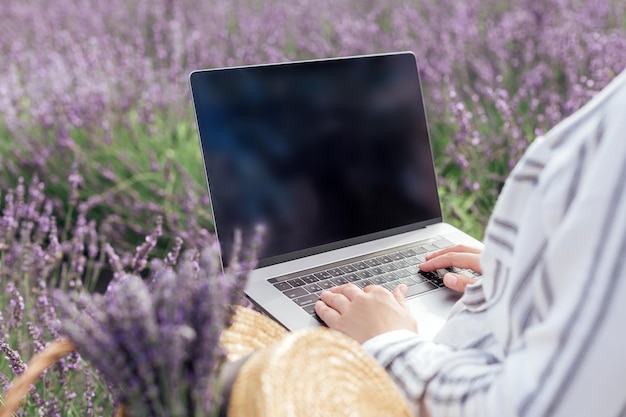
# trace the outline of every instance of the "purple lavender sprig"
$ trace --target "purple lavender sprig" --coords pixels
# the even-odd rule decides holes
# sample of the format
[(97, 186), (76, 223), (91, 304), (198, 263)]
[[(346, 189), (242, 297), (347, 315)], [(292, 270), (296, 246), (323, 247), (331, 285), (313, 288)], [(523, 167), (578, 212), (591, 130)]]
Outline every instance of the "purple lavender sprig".
[(0, 340), (0, 351), (4, 353), (5, 358), (8, 360), (14, 375), (19, 375), (26, 370), (26, 363), (22, 359), (19, 353), (15, 350), (10, 347), (4, 340)]
[(181, 257), (174, 268), (164, 261), (152, 263), (151, 278), (147, 281), (135, 275), (121, 274), (112, 282), (104, 295), (81, 293), (73, 295), (59, 290), (54, 293), (55, 303), (60, 314), (59, 333), (68, 337), (77, 347), (82, 356), (101, 372), (106, 381), (114, 387), (119, 402), (125, 405), (132, 416), (168, 416), (210, 415), (219, 405), (214, 395), (219, 367), (226, 357), (219, 344), (220, 334), (230, 323), (233, 312), (231, 303), (241, 300), (240, 295), (247, 276), (255, 264), (255, 249), (251, 249), (236, 265), (223, 272), (219, 266), (219, 252), (217, 246), (210, 246), (200, 251), (198, 260), (192, 252)]
[(157, 243), (157, 239), (162, 235), (162, 228), (163, 220), (161, 216), (158, 216), (156, 220), (156, 227), (154, 231), (146, 237), (144, 242), (136, 248), (136, 252), (131, 263), (131, 268), (133, 268), (136, 273), (142, 270), (146, 267), (148, 254), (154, 249)]
[(6, 291), (10, 296), (9, 307), (11, 315), (8, 324), (9, 330), (21, 326), (25, 308), (24, 299), (13, 283), (9, 282), (6, 287)]
[[(75, 289), (73, 301), (81, 308), (74, 312), (81, 334), (87, 334), (102, 347), (112, 346), (112, 342), (98, 329), (87, 326), (99, 317), (92, 307), (105, 304), (98, 295), (88, 296), (82, 282), (92, 272), (97, 277), (96, 263), (105, 261), (106, 251), (100, 248), (108, 243), (98, 235), (96, 222), (87, 218), (85, 212), (79, 209), (75, 222), (66, 224), (62, 229), (70, 233), (59, 233), (56, 219), (51, 213), (52, 201), (44, 194), (45, 186), (35, 177), (29, 182), (19, 179), (15, 189), (1, 192), (5, 203), (0, 205), (0, 282), (4, 290), (0, 293), (0, 349), (5, 359), (0, 362), (2, 375), (17, 375), (25, 369), (25, 362), (34, 354), (44, 349), (48, 342), (59, 337), (57, 311), (50, 299), (49, 288)], [(77, 395), (82, 389), (80, 385), (88, 382), (87, 374), (96, 374), (77, 353), (72, 353), (43, 373), (41, 382), (31, 389), (29, 399), (24, 409), (37, 410), (38, 415), (65, 415), (69, 409), (83, 406), (88, 414), (96, 414), (112, 410), (113, 405), (108, 392), (99, 381), (96, 386), (92, 377), (90, 398)], [(120, 277), (128, 270), (133, 257), (125, 253), (118, 259)], [(121, 369), (125, 363), (121, 358), (119, 362), (112, 361), (112, 369)], [(177, 263), (177, 255), (170, 256), (171, 267)], [(1, 380), (4, 389), (10, 382), (5, 376)], [(134, 300), (130, 305), (143, 306), (142, 300)], [(139, 253), (146, 258), (150, 255), (149, 248)], [(180, 241), (176, 250), (180, 252), (182, 245)], [(109, 246), (114, 255), (116, 250)]]

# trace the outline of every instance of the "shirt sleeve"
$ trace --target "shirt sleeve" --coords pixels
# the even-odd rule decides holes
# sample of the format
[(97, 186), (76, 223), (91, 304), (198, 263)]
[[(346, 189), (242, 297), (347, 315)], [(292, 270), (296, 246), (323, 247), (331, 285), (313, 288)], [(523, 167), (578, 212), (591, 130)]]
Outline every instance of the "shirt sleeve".
[[(493, 353), (489, 347), (498, 345), (495, 341), (483, 341), (484, 345), (459, 349), (425, 340), (410, 332), (395, 332), (382, 335), (368, 341), (363, 346), (387, 371), (406, 398), (415, 416), (523, 416), (528, 415), (548, 417), (585, 415), (624, 416), (626, 412), (626, 402), (623, 391), (626, 372), (626, 362), (622, 360), (625, 344), (620, 334), (610, 330), (621, 328), (620, 321), (624, 314), (607, 316), (602, 326), (595, 327), (591, 325), (593, 317), (580, 316), (581, 326), (568, 326), (573, 317), (556, 311), (544, 321), (529, 328), (523, 346), (503, 357)], [(554, 347), (566, 343), (562, 356), (555, 356)], [(567, 304), (574, 308), (577, 300), (572, 298)], [(567, 335), (562, 330), (569, 327), (571, 332)], [(626, 295), (622, 284), (620, 297)], [(623, 307), (621, 313), (626, 313)]]
[[(499, 364), (501, 355), (491, 352), (493, 337), (480, 331), (483, 327), (477, 323), (484, 323), (484, 314), (480, 312), (472, 312), (463, 309), (458, 315), (452, 317), (444, 329), (444, 333), (458, 333), (456, 346), (429, 340), (407, 330), (397, 330), (374, 337), (363, 344), (364, 350), (371, 354), (387, 371), (407, 400), (414, 415), (430, 415), (432, 397), (438, 398), (446, 395), (447, 388), (434, 388), (438, 377), (445, 381), (472, 378), (484, 372), (488, 374), (494, 371), (492, 367), (487, 373), (488, 367)], [(469, 368), (462, 365), (469, 364)]]
[(428, 369), (437, 369), (434, 365), (438, 362), (438, 358), (445, 358), (453, 349), (444, 345), (440, 345), (422, 338), (416, 334), (407, 330), (397, 330), (374, 337), (363, 344), (363, 349), (375, 357), (380, 364), (387, 369), (395, 383), (399, 386), (407, 399), (412, 402), (421, 395), (424, 388), (423, 382), (433, 376), (426, 373)]

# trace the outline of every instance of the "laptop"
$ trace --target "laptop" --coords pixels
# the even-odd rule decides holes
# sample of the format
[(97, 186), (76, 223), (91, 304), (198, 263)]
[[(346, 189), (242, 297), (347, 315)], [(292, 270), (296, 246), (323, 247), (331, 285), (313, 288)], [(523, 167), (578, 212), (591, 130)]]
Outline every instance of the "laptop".
[(263, 312), (291, 330), (322, 325), (313, 308), (322, 290), (350, 282), (361, 287), (374, 284), (391, 289), (402, 282), (409, 286), (408, 304), (417, 318), (421, 334), (430, 338), (439, 330), (459, 295), (442, 285), (442, 273), (422, 274), (417, 265), (423, 261), (426, 253), (459, 243), (481, 247), (481, 242), (443, 221), (417, 62), (413, 52), (391, 53), (194, 71), (190, 75), (190, 83), (217, 236), (224, 266), (229, 262), (236, 229), (242, 233), (244, 241), (251, 239), (260, 224), (265, 228), (258, 266), (251, 274), (245, 290), (247, 297)]

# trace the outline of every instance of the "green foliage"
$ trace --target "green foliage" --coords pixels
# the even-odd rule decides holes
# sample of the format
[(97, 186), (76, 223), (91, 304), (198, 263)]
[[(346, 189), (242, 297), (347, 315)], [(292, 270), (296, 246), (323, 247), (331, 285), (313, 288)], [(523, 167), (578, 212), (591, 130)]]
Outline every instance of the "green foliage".
[[(21, 241), (29, 244), (22, 248), (19, 254), (18, 268), (3, 268), (10, 256), (10, 252), (0, 251), (0, 315), (0, 341), (13, 351), (14, 356), (10, 358), (5, 352), (0, 352), (0, 381), (3, 385), (14, 378), (15, 365), (25, 364), (49, 342), (57, 337), (53, 324), (56, 315), (51, 308), (46, 281), (56, 279), (60, 269), (69, 270), (70, 259), (61, 264), (60, 259), (56, 260), (51, 259), (49, 263), (59, 266), (51, 269), (46, 268), (42, 270), (36, 267), (35, 252), (28, 248), (36, 245), (21, 236)], [(107, 387), (94, 369), (76, 354), (71, 354), (44, 372), (31, 389), (19, 411), (21, 416), (59, 415), (70, 417), (82, 417), (86, 415), (111, 415), (113, 411), (113, 403)], [(57, 283), (63, 288), (69, 288), (69, 282), (63, 284)], [(76, 273), (68, 272), (76, 278)], [(13, 248), (17, 242), (11, 242)]]
[[(491, 160), (492, 165), (498, 164), (500, 166), (486, 166), (479, 163), (472, 163), (463, 171), (455, 161), (455, 155), (450, 153), (449, 148), (451, 139), (455, 134), (456, 126), (439, 120), (430, 126), (432, 148), (439, 180), (439, 192), (444, 220), (480, 240), (482, 239), (484, 230), (490, 214), (508, 170), (505, 163), (499, 164)], [(474, 175), (482, 179), (480, 186), (477, 190), (471, 191), (464, 185), (467, 178)], [(469, 151), (473, 153), (467, 156), (468, 161), (481, 161), (480, 155), (475, 148), (470, 147)], [(500, 175), (492, 174), (499, 171)]]
[[(480, 201), (480, 196), (477, 192), (473, 194), (467, 191), (459, 193), (459, 190), (454, 185), (450, 187), (439, 186), (439, 193), (441, 201), (444, 220), (469, 234), (479, 240), (482, 240), (485, 225), (488, 218), (484, 213), (488, 208), (484, 207), (485, 203)], [(449, 184), (455, 184), (452, 180)]]
[[(2, 157), (0, 185), (10, 189), (20, 176), (28, 183), (35, 174), (46, 183), (46, 193), (55, 203), (58, 226), (62, 230), (75, 219), (80, 210), (85, 210), (88, 218), (108, 226), (108, 238), (119, 242), (119, 249), (130, 252), (143, 241), (156, 217), (161, 216), (164, 221), (164, 233), (154, 254), (162, 255), (171, 248), (175, 237), (185, 233), (189, 244), (195, 246), (202, 237), (196, 231), (213, 229), (211, 211), (205, 201), (208, 197), (200, 148), (191, 112), (185, 119), (171, 115), (164, 111), (151, 123), (142, 122), (134, 110), (108, 131), (90, 126), (73, 128), (68, 134), (73, 143), (65, 149), (59, 145), (59, 132), (35, 126), (29, 131), (29, 137), (37, 137), (37, 146), (22, 138), (13, 136), (0, 123), (0, 153)], [(80, 183), (74, 191), (68, 178), (75, 173), (80, 177)], [(42, 160), (36, 153), (47, 150), (50, 156)], [(83, 207), (72, 207), (72, 201), (83, 200)]]

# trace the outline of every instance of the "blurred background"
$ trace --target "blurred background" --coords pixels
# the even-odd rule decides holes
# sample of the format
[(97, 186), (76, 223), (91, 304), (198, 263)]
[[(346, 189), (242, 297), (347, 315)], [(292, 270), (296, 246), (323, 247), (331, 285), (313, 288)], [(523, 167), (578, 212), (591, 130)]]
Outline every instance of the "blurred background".
[(195, 69), (407, 50), (416, 53), (422, 75), (445, 219), (479, 238), (505, 177), (532, 140), (584, 104), (626, 66), (626, 27), (625, 4), (622, 0), (372, 0), (240, 0), (223, 1), (171, 0), (112, 0), (105, 2), (77, 0), (3, 0), (0, 10), (0, 188), (14, 188), (22, 176), (27, 185), (34, 179), (42, 182), (60, 227), (81, 214), (97, 222), (98, 237), (112, 243), (120, 253), (130, 253), (154, 228), (157, 215), (164, 220), (158, 248), (171, 248), (177, 236), (190, 246), (202, 245), (212, 233), (212, 222), (188, 84), (188, 73)]

